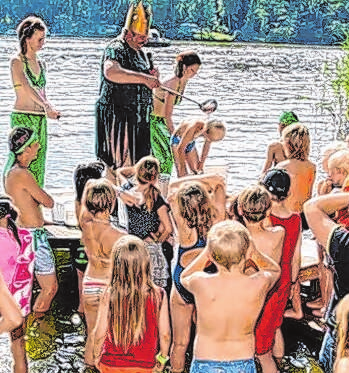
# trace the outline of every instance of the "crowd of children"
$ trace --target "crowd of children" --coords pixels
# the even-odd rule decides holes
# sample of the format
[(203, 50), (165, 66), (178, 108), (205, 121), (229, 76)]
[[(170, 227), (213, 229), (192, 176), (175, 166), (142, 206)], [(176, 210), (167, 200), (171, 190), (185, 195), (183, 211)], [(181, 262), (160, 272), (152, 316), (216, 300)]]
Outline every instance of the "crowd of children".
[[(114, 169), (99, 161), (77, 167), (74, 174), (76, 192), (75, 211), (87, 260), (78, 270), (80, 300), (77, 311), (86, 323), (85, 372), (152, 373), (169, 369), (173, 372), (257, 372), (256, 360), (264, 373), (278, 373), (284, 353), (284, 344), (281, 328), (284, 317), (302, 318), (299, 274), (301, 263), (302, 230), (311, 229), (318, 243), (320, 262), (318, 266), (321, 298), (307, 304), (316, 316), (324, 317), (327, 311), (337, 322), (337, 328), (328, 328), (320, 361), (325, 372), (344, 373), (348, 366), (348, 308), (349, 278), (344, 250), (349, 244), (348, 197), (341, 192), (349, 192), (349, 149), (344, 143), (332, 145), (323, 153), (323, 169), (329, 176), (316, 187), (320, 197), (312, 198), (316, 173), (316, 165), (309, 160), (310, 138), (308, 129), (293, 112), (283, 112), (279, 122), (281, 141), (268, 145), (266, 161), (261, 175), (256, 175), (256, 183), (232, 196), (227, 195), (223, 175), (209, 175), (204, 172), (211, 142), (223, 140), (226, 130), (223, 122), (210, 118), (185, 120), (175, 128), (172, 121), (172, 111), (188, 82), (198, 71), (202, 62), (195, 52), (187, 51), (177, 55), (175, 76), (163, 84), (179, 92), (177, 96), (159, 89), (154, 92), (156, 101), (151, 122), (153, 156), (145, 156), (131, 166)], [(43, 188), (46, 149), (45, 118), (57, 119), (61, 115), (46, 100), (44, 68), (36, 59), (36, 53), (42, 46), (46, 27), (35, 18), (20, 25), (21, 53), (12, 63), (12, 75), (17, 97), (9, 141), (9, 158), (4, 171), (4, 189), (7, 195), (0, 199), (0, 239), (3, 249), (0, 265), (0, 332), (10, 331), (15, 373), (28, 373), (24, 340), (30, 312), (31, 323), (38, 323), (47, 314), (58, 288), (55, 259), (48, 240), (41, 207), (53, 208), (54, 200)], [(30, 309), (31, 291), (34, 273), (41, 291)], [(195, 326), (195, 340), (191, 362), (188, 353), (193, 326)], [(40, 112), (34, 117), (19, 115), (22, 109)], [(201, 136), (204, 140), (201, 156), (196, 147), (196, 141)], [(178, 178), (169, 182), (174, 163)], [(40, 73), (37, 80), (31, 72), (32, 67)], [(292, 309), (286, 309), (288, 299), (292, 299)], [(30, 121), (38, 125), (25, 126)], [(338, 302), (336, 314), (333, 307)]]
[[(292, 295), (294, 310), (300, 310), (299, 281), (302, 218), (300, 213), (304, 202), (310, 198), (316, 167), (308, 160), (310, 141), (307, 128), (299, 123), (292, 123), (282, 132), (283, 146), (287, 159), (263, 173), (257, 184), (242, 191), (234, 198), (226, 195), (224, 177), (216, 175), (187, 175), (170, 182), (167, 199), (162, 196), (157, 184), (160, 171), (159, 162), (151, 156), (143, 158), (134, 166), (119, 169), (116, 184), (105, 178), (105, 166), (98, 162), (78, 166), (74, 173), (76, 189), (76, 213), (88, 262), (82, 275), (80, 311), (87, 323), (87, 337), (85, 351), (86, 372), (142, 372), (161, 371), (170, 364), (172, 373), (186, 370), (186, 356), (193, 322), (197, 328), (191, 372), (209, 372), (214, 370), (256, 372), (255, 357), (259, 361), (264, 372), (276, 372), (284, 353), (284, 344), (280, 329), (288, 299)], [(12, 167), (7, 168), (4, 177), (5, 192), (12, 198), (3, 205), (14, 204), (18, 210), (17, 229), (15, 224), (16, 216), (12, 216), (9, 227), (13, 227), (8, 240), (14, 235), (20, 245), (24, 239), (17, 235), (24, 230), (33, 242), (35, 255), (35, 274), (42, 290), (33, 307), (34, 317), (39, 320), (48, 310), (57, 289), (54, 258), (46, 238), (40, 205), (53, 207), (53, 200), (37, 183), (28, 168), (39, 148), (34, 131), (18, 127), (11, 132), (9, 140), (10, 149), (14, 154)], [(346, 166), (349, 150), (337, 146), (328, 159), (328, 172), (333, 188), (345, 187), (348, 174)], [(12, 332), (15, 372), (23, 372), (27, 369), (23, 342), (18, 353), (15, 334)], [(171, 266), (172, 253), (162, 249), (172, 247), (174, 239), (178, 246), (175, 266)], [(333, 218), (342, 223), (346, 221), (346, 212), (340, 210)], [(328, 302), (323, 292), (319, 308), (325, 308)], [(291, 187), (295, 179), (302, 188), (301, 193)], [(23, 338), (25, 328), (20, 328), (19, 338)], [(32, 280), (28, 264), (29, 288)]]

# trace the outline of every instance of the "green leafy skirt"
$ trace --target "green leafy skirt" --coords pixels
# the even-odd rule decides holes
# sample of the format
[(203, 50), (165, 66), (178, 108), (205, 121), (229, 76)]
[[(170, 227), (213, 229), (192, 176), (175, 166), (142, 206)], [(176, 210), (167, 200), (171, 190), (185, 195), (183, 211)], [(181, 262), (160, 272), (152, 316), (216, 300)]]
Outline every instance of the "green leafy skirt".
[(151, 144), (152, 154), (157, 158), (160, 163), (160, 174), (171, 175), (174, 162), (170, 144), (170, 133), (167, 127), (165, 118), (151, 114), (150, 117), (150, 122)]

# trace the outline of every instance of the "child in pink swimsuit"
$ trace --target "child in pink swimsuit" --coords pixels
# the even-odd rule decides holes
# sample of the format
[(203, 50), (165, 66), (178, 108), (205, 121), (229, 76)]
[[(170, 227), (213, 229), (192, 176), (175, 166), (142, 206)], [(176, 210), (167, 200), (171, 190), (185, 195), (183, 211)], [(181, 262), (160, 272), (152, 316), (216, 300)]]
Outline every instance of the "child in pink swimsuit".
[[(14, 209), (9, 199), (4, 197), (0, 199), (0, 246), (1, 250), (0, 261), (0, 269), (3, 275), (6, 285), (21, 310), (23, 318), (30, 314), (30, 308), (33, 280), (34, 254), (32, 250), (32, 237), (30, 232), (24, 229), (18, 229), (15, 223), (17, 217), (17, 213)], [(24, 349), (24, 330), (23, 324), (11, 332), (12, 349), (15, 359), (15, 372), (28, 372), (26, 356)]]

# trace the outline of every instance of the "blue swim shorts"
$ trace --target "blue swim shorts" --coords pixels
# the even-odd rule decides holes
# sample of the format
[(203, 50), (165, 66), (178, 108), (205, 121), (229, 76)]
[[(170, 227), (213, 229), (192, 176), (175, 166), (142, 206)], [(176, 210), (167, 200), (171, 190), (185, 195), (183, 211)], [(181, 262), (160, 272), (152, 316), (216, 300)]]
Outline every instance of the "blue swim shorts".
[[(172, 146), (176, 146), (180, 143), (181, 139), (181, 137), (177, 135), (172, 135), (170, 141), (170, 145)], [(186, 154), (191, 152), (195, 147), (195, 142), (194, 140), (187, 144), (185, 151)]]
[(53, 252), (51, 247), (48, 241), (46, 232), (44, 228), (36, 228), (30, 229), (33, 239), (33, 248), (35, 253), (34, 268), (34, 273), (41, 275), (46, 275), (55, 274), (56, 271), (55, 266), (55, 260)]
[(254, 359), (242, 360), (224, 361), (202, 360), (198, 360), (194, 359), (191, 366), (190, 373), (257, 373), (257, 371)]

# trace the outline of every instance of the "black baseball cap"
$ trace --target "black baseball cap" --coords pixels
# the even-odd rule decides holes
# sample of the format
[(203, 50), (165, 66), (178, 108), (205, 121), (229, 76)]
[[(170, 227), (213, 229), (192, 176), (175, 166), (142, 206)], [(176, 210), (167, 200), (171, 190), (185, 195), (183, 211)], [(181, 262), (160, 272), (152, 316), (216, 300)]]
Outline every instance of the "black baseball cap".
[(269, 169), (266, 173), (262, 180), (261, 179), (261, 184), (265, 186), (265, 187), (271, 194), (276, 196), (280, 200), (284, 199), (287, 197), (290, 187), (291, 182), (290, 177), (286, 170), (282, 169)]

